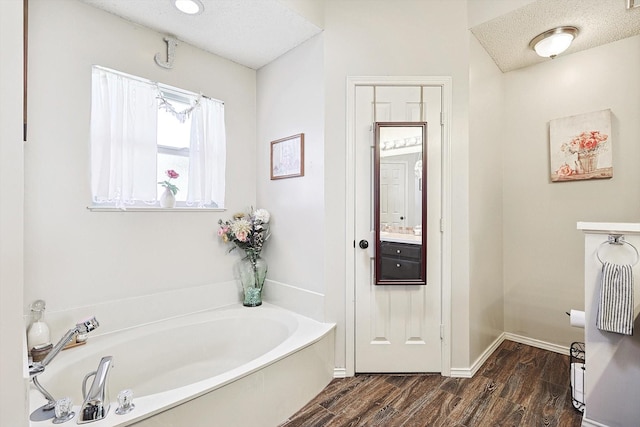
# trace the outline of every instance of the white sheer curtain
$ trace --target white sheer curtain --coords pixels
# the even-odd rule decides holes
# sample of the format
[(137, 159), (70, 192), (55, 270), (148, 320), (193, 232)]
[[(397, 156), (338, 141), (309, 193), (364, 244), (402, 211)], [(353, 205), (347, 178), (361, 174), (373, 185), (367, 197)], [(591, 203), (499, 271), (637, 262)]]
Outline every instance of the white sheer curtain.
[(189, 170), (189, 182), (187, 198), (187, 204), (201, 206), (213, 206), (224, 209), (225, 188), (226, 140), (224, 118), (224, 104), (219, 101), (213, 100), (203, 97), (200, 103), (192, 112)]
[(157, 90), (153, 85), (126, 77), (97, 67), (93, 67), (92, 80), (91, 141), (91, 177), (92, 197), (94, 203), (113, 203), (119, 208), (138, 200), (150, 202), (155, 201), (157, 193), (156, 172), (157, 144), (156, 140), (157, 126)]

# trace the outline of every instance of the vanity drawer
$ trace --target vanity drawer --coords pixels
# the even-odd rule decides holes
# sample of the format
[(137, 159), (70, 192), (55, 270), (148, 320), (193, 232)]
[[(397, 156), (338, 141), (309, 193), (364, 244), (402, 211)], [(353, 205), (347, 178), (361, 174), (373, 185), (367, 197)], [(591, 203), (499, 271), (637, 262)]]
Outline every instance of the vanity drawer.
[(382, 241), (381, 244), (381, 253), (382, 257), (387, 256), (401, 257), (403, 258), (419, 260), (421, 259), (421, 245), (404, 244), (402, 243), (386, 242)]
[(409, 260), (383, 256), (381, 260), (381, 266), (382, 276), (380, 279), (384, 280), (391, 279), (416, 279), (420, 278), (420, 267), (421, 263), (418, 261), (411, 261)]

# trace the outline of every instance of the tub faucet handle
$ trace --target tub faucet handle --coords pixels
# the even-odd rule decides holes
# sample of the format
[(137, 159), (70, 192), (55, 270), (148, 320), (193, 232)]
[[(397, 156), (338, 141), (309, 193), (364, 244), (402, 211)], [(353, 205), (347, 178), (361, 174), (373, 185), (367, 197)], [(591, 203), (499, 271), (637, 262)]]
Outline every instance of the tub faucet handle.
[(133, 391), (130, 389), (126, 389), (119, 392), (117, 398), (119, 405), (115, 412), (115, 413), (119, 415), (123, 415), (130, 412), (135, 408), (135, 404), (133, 402)]
[(72, 411), (73, 406), (72, 401), (69, 397), (65, 397), (56, 401), (55, 408), (55, 417), (52, 422), (55, 424), (60, 424), (70, 420), (75, 416), (75, 412)]

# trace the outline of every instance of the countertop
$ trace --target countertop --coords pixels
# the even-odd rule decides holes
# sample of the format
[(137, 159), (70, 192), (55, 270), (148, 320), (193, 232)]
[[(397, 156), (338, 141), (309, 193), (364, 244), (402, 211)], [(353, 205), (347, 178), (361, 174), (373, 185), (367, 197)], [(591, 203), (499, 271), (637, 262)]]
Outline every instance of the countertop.
[(411, 244), (420, 245), (422, 242), (422, 236), (417, 236), (413, 234), (403, 233), (380, 232), (380, 237), (381, 241), (385, 241), (390, 242)]

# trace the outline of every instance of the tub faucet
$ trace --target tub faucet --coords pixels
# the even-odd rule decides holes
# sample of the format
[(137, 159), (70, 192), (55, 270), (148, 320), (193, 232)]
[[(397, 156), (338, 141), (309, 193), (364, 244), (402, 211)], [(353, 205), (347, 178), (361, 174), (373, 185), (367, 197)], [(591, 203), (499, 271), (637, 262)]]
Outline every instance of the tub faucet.
[[(110, 369), (113, 365), (112, 360), (112, 356), (104, 356), (101, 360), (96, 371), (88, 373), (85, 377), (82, 384), (82, 389), (84, 401), (80, 408), (79, 415), (77, 422), (79, 424), (95, 421), (105, 418), (110, 408), (110, 403), (108, 389), (108, 376)], [(88, 392), (86, 390), (86, 386), (87, 380), (94, 375), (94, 380)]]
[[(30, 377), (34, 385), (43, 395), (47, 400), (46, 404), (32, 413), (34, 420), (48, 419), (46, 417), (52, 418), (56, 400), (38, 381), (38, 375), (44, 372), (46, 366), (55, 358), (68, 342), (70, 342), (74, 335), (78, 333), (85, 334), (92, 331), (98, 327), (99, 323), (95, 317), (91, 317), (78, 323), (65, 334), (52, 349), (41, 362), (34, 362), (29, 367), (29, 371)], [(41, 414), (48, 413), (46, 416)]]

